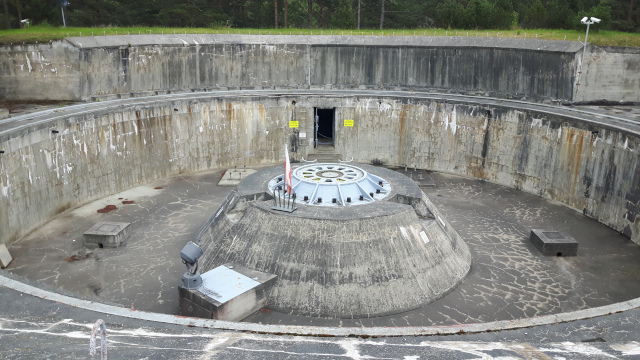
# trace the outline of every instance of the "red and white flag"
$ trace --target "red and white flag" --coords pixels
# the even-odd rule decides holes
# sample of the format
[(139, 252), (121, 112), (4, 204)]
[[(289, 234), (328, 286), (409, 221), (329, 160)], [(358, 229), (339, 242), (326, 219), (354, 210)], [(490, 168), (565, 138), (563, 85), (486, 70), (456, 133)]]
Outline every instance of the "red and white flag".
[(285, 193), (293, 194), (292, 193), (292, 185), (291, 172), (292, 174), (291, 168), (288, 151), (287, 146), (285, 143), (285, 166), (284, 164), (285, 169), (284, 173), (285, 189)]

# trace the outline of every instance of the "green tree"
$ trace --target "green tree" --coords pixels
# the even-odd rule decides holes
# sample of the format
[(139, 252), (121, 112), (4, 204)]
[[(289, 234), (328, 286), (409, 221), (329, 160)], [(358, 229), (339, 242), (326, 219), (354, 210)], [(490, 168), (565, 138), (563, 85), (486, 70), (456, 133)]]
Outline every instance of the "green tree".
[(446, 0), (439, 4), (436, 9), (436, 15), (437, 17), (436, 24), (441, 27), (446, 28), (460, 28), (464, 25), (465, 21), (465, 8), (458, 2), (454, 0)]
[(487, 0), (470, 0), (467, 5), (464, 12), (464, 20), (463, 27), (473, 29), (484, 29), (493, 27), (493, 22), (495, 9), (492, 3)]
[(345, 1), (333, 0), (332, 3), (333, 7), (333, 11), (331, 15), (331, 20), (330, 27), (332, 28), (347, 29), (356, 27), (356, 14), (352, 5), (351, 1)]
[(575, 18), (575, 14), (571, 8), (566, 0), (554, 0), (547, 2), (547, 26), (550, 28), (569, 29), (574, 28), (575, 24), (573, 23)]
[(513, 5), (511, 0), (494, 0), (493, 7), (493, 11), (491, 19), (492, 25), (491, 27), (497, 29), (509, 29), (513, 23), (514, 17)]
[(611, 8), (607, 0), (602, 0), (595, 6), (585, 11), (581, 11), (574, 17), (573, 21), (575, 29), (583, 29), (584, 25), (580, 23), (580, 19), (584, 17), (593, 17), (597, 18), (601, 20), (601, 22), (590, 25), (590, 30), (596, 32), (600, 29), (608, 29), (611, 24)]
[(538, 28), (545, 28), (547, 16), (546, 9), (540, 0), (535, 0), (533, 4), (528, 8), (524, 14), (521, 25), (525, 28), (533, 29)]

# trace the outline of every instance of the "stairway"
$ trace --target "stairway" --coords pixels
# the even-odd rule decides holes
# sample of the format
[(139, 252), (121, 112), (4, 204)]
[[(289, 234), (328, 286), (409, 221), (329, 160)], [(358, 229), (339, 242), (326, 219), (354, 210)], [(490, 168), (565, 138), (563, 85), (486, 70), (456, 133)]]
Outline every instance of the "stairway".
[(310, 152), (306, 160), (310, 161), (317, 160), (318, 163), (337, 163), (339, 159), (344, 160), (341, 154), (336, 152), (334, 145), (319, 145)]

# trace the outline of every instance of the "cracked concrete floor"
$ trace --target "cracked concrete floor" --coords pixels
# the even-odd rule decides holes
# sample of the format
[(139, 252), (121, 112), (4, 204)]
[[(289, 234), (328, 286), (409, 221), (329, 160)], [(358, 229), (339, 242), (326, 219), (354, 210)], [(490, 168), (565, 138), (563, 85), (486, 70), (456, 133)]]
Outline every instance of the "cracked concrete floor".
[[(640, 297), (640, 248), (618, 233), (575, 211), (523, 192), (476, 180), (446, 174), (430, 173), (436, 187), (423, 189), (468, 244), (473, 254), (472, 270), (462, 284), (445, 297), (420, 309), (395, 315), (368, 319), (326, 319), (297, 316), (264, 309), (245, 321), (280, 324), (351, 326), (402, 326), (439, 325), (514, 319), (582, 309)], [(141, 310), (175, 314), (179, 311), (177, 290), (184, 268), (178, 252), (196, 233), (232, 188), (216, 186), (223, 170), (182, 176), (156, 182), (113, 195), (60, 215), (9, 248), (14, 258), (8, 271), (91, 298)], [(540, 255), (528, 241), (529, 228), (547, 228), (568, 231), (579, 243), (578, 257), (547, 257)], [(119, 249), (90, 249), (83, 248), (82, 233), (98, 221), (131, 222), (133, 234)], [(119, 209), (105, 214), (96, 212), (110, 203)], [(73, 255), (80, 260), (68, 261)], [(125, 205), (121, 201), (135, 201)]]

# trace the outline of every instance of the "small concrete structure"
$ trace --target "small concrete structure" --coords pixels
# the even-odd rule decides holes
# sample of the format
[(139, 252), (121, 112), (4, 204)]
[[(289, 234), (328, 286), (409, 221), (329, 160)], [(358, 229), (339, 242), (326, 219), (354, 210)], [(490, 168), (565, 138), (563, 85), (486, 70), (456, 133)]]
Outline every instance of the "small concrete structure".
[(0, 244), (0, 264), (2, 268), (7, 267), (10, 263), (12, 261), (12, 257), (9, 252), (7, 248), (4, 244)]
[(236, 264), (225, 264), (202, 274), (203, 285), (197, 289), (190, 290), (179, 286), (180, 304), (180, 315), (189, 316), (230, 321), (240, 321), (266, 305), (267, 298), (266, 294), (275, 282), (278, 276), (248, 269)]
[(10, 113), (8, 109), (2, 108), (0, 108), (0, 120), (5, 119), (10, 117)]
[(531, 229), (530, 241), (538, 250), (542, 255), (569, 256), (577, 256), (578, 242), (571, 236), (565, 232), (561, 231), (549, 230)]
[(235, 168), (231, 169), (228, 169), (224, 174), (217, 185), (222, 186), (235, 186), (239, 184), (243, 179), (252, 174), (257, 170), (244, 168), (241, 169)]
[(116, 248), (130, 236), (130, 223), (114, 222), (99, 222), (83, 233), (85, 241), (85, 246), (95, 248), (95, 247)]

